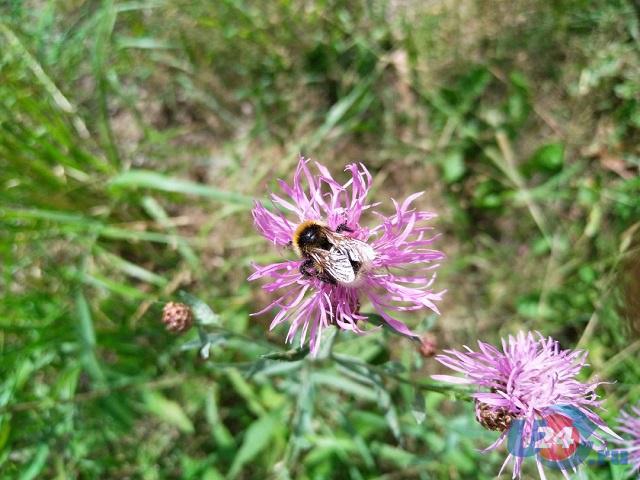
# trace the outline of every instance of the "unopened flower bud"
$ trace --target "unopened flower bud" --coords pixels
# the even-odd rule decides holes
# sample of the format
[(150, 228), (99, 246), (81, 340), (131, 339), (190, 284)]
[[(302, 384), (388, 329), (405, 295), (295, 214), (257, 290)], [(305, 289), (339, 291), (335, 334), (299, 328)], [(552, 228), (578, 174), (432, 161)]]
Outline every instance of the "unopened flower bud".
[(193, 314), (191, 308), (186, 304), (174, 302), (168, 302), (163, 309), (162, 321), (165, 326), (167, 331), (174, 333), (183, 333), (190, 329), (193, 324)]
[(422, 357), (427, 358), (433, 357), (436, 353), (438, 349), (438, 344), (436, 336), (429, 333), (425, 333), (420, 339), (419, 353)]

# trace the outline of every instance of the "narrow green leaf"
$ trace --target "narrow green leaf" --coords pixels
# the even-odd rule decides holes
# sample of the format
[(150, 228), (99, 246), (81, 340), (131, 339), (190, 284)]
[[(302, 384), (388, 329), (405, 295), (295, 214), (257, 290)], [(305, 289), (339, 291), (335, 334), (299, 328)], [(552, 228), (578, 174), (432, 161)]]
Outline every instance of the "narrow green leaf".
[(147, 410), (165, 422), (176, 427), (186, 433), (193, 433), (194, 429), (193, 424), (179, 403), (168, 399), (159, 393), (150, 391), (145, 393), (144, 397)]
[(128, 285), (124, 283), (113, 280), (104, 276), (96, 275), (92, 275), (85, 273), (82, 276), (82, 280), (86, 283), (99, 288), (103, 288), (127, 298), (135, 300), (142, 300), (150, 297), (150, 295), (134, 287)]
[(213, 187), (192, 182), (187, 180), (174, 178), (156, 172), (145, 170), (130, 170), (114, 177), (109, 182), (110, 188), (128, 188), (132, 189), (145, 188), (168, 192), (172, 192), (205, 197), (226, 203), (236, 204), (251, 207), (254, 200), (250, 197), (234, 192), (229, 192)]
[(387, 460), (402, 468), (408, 467), (412, 464), (418, 463), (418, 458), (412, 453), (390, 445), (378, 443), (376, 442), (373, 446), (374, 453), (381, 459)]
[(306, 344), (305, 346), (288, 350), (283, 352), (272, 352), (262, 355), (261, 358), (265, 359), (285, 361), (292, 362), (300, 360), (304, 358), (309, 354), (309, 348)]
[(343, 392), (348, 393), (365, 400), (373, 401), (377, 401), (377, 395), (372, 389), (352, 380), (343, 377), (339, 377), (331, 373), (318, 371), (312, 373), (312, 380), (314, 384), (332, 387)]
[(248, 408), (257, 416), (263, 416), (267, 413), (261, 403), (260, 399), (254, 390), (254, 386), (246, 381), (236, 368), (228, 368), (225, 372), (233, 388), (246, 402)]
[(2, 451), (7, 443), (11, 430), (11, 426), (10, 419), (8, 415), (4, 415), (0, 417), (0, 452)]
[(247, 430), (242, 444), (232, 464), (227, 477), (233, 479), (239, 474), (243, 466), (254, 458), (269, 445), (270, 440), (276, 431), (277, 424), (274, 418), (269, 415), (264, 415), (253, 423)]
[(78, 332), (83, 350), (83, 359), (84, 367), (92, 378), (99, 382), (104, 382), (105, 377), (94, 351), (96, 343), (96, 339), (92, 316), (86, 299), (82, 291), (78, 291), (76, 295), (76, 303)]
[(234, 438), (225, 425), (219, 413), (217, 389), (217, 386), (212, 386), (209, 391), (206, 397), (205, 414), (207, 421), (211, 428), (213, 436), (219, 448), (231, 448), (234, 444)]
[(119, 36), (116, 40), (116, 44), (118, 48), (126, 48), (149, 49), (172, 49), (177, 47), (164, 40), (150, 37), (131, 37)]
[(142, 200), (142, 205), (148, 214), (152, 217), (173, 235), (174, 235), (178, 250), (183, 257), (194, 270), (201, 269), (201, 264), (197, 255), (185, 240), (177, 234), (176, 228), (170, 224), (169, 217), (164, 209), (153, 197), (145, 196)]
[(49, 455), (49, 447), (45, 444), (41, 444), (38, 448), (33, 458), (26, 468), (22, 472), (20, 475), (19, 480), (32, 480), (38, 477), (45, 465)]
[(85, 348), (91, 350), (94, 348), (96, 341), (95, 333), (91, 316), (89, 306), (83, 293), (79, 291), (76, 296), (76, 305), (78, 316), (78, 320), (80, 338)]
[(425, 400), (424, 396), (420, 390), (416, 389), (411, 411), (414, 418), (418, 424), (422, 424), (426, 418), (425, 407)]
[(112, 254), (106, 250), (96, 246), (95, 249), (104, 258), (108, 265), (117, 269), (129, 276), (150, 284), (160, 287), (165, 286), (168, 282), (165, 278), (150, 271), (117, 255)]

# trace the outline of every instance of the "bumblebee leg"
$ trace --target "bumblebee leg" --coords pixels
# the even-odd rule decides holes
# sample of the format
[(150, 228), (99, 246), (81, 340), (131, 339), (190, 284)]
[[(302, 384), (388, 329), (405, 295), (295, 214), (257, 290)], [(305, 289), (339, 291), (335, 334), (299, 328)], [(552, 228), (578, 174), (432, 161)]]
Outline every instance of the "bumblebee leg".
[(299, 270), (302, 275), (306, 277), (314, 276), (316, 275), (313, 269), (314, 265), (314, 263), (312, 259), (307, 259), (300, 265)]
[(300, 273), (305, 277), (314, 277), (325, 283), (333, 285), (337, 285), (336, 280), (329, 274), (325, 272), (318, 272), (312, 259), (307, 259), (299, 266)]
[(323, 282), (332, 285), (337, 285), (337, 281), (329, 274), (325, 272), (321, 272), (316, 274), (316, 277)]
[(350, 258), (349, 257), (349, 261), (354, 272), (357, 275), (362, 265), (362, 263), (358, 261), (353, 260)]
[(351, 233), (354, 231), (354, 230), (348, 227), (346, 223), (341, 223), (336, 229), (336, 233), (340, 233), (345, 231)]

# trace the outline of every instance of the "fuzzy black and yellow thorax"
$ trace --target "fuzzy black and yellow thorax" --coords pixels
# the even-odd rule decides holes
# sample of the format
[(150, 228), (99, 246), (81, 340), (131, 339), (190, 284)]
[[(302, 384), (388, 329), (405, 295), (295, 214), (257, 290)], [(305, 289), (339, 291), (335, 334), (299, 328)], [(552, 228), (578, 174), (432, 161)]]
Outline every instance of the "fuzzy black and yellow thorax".
[(325, 250), (330, 250), (332, 246), (326, 233), (328, 229), (324, 224), (314, 220), (308, 220), (301, 223), (296, 229), (293, 235), (292, 244), (295, 251), (299, 256), (304, 257), (308, 255), (308, 251), (313, 248), (317, 248)]

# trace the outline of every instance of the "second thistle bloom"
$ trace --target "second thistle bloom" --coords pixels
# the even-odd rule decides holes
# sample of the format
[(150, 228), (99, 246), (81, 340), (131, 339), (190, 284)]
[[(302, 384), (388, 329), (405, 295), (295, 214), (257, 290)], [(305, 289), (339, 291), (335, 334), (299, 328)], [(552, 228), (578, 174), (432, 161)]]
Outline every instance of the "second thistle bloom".
[(618, 452), (619, 456), (623, 457), (631, 466), (631, 474), (640, 472), (640, 403), (636, 406), (631, 407), (629, 411), (623, 411), (618, 418), (618, 431), (625, 435), (626, 439), (615, 441), (622, 447)]
[[(502, 341), (501, 349), (478, 340), (478, 352), (465, 346), (465, 351), (445, 350), (445, 354), (434, 357), (439, 362), (465, 376), (433, 375), (434, 379), (457, 384), (467, 384), (475, 386), (476, 420), (487, 429), (501, 431), (500, 436), (487, 450), (495, 449), (506, 440), (510, 430), (517, 420), (519, 428), (513, 432), (519, 436), (517, 444), (527, 446), (536, 441), (534, 433), (539, 422), (546, 422), (548, 428), (559, 430), (572, 424), (572, 416), (586, 419), (599, 429), (616, 436), (593, 410), (601, 405), (595, 392), (599, 382), (580, 382), (577, 377), (586, 363), (587, 351), (562, 350), (559, 343), (550, 337), (546, 338), (539, 334), (521, 332), (516, 336), (510, 336)], [(542, 467), (545, 459), (569, 460), (564, 463), (555, 463), (566, 474), (565, 465), (571, 465), (570, 450), (563, 450), (564, 459), (554, 451), (542, 451), (542, 459), (539, 453), (535, 458), (541, 477), (545, 479)], [(510, 461), (514, 459), (513, 478), (520, 477), (524, 456), (511, 450), (502, 468)], [(601, 440), (595, 430), (590, 433), (591, 440)], [(576, 430), (576, 435), (582, 434)]]
[[(258, 201), (252, 211), (256, 227), (262, 235), (277, 246), (288, 247), (303, 228), (316, 224), (327, 232), (318, 254), (329, 262), (325, 267), (317, 264), (317, 256), (309, 255), (255, 268), (250, 280), (264, 278), (269, 279), (263, 288), (278, 297), (259, 314), (276, 307), (278, 311), (272, 322), (271, 329), (284, 322), (289, 322), (287, 341), (291, 342), (299, 331), (302, 344), (308, 338), (312, 354), (317, 354), (323, 330), (332, 324), (342, 329), (360, 333), (367, 317), (360, 312), (361, 303), (367, 300), (390, 327), (405, 335), (415, 336), (405, 324), (392, 316), (392, 312), (428, 309), (438, 313), (436, 303), (444, 293), (431, 290), (437, 264), (445, 255), (430, 247), (435, 237), (430, 226), (425, 223), (436, 216), (432, 213), (415, 209), (412, 204), (421, 194), (414, 194), (401, 203), (393, 202), (396, 211), (388, 217), (373, 211), (366, 198), (373, 180), (364, 165), (350, 164), (345, 168), (351, 178), (344, 184), (337, 182), (325, 167), (316, 163), (318, 174), (312, 174), (308, 160), (301, 158), (294, 175), (292, 185), (279, 181), (283, 196), (273, 193), (270, 200), (283, 211), (271, 211)], [(367, 227), (360, 221), (364, 213), (378, 221), (374, 227)], [(347, 248), (340, 248), (336, 241), (343, 238)]]

